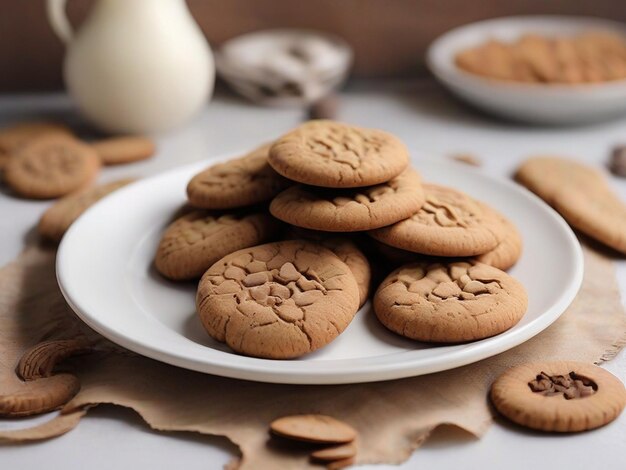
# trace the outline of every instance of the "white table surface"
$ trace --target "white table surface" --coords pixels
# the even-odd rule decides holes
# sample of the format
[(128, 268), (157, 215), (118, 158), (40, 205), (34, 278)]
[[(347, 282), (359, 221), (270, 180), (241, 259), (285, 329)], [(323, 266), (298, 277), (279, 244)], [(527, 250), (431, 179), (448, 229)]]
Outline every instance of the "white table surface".
[[(606, 163), (612, 145), (626, 142), (626, 119), (577, 128), (542, 128), (502, 122), (479, 114), (452, 99), (431, 81), (417, 82), (372, 82), (355, 84), (342, 94), (342, 103), (338, 118), (351, 123), (386, 129), (396, 134), (411, 146), (437, 156), (460, 152), (474, 154), (482, 158), (485, 173), (507, 177), (524, 157), (535, 154), (563, 154), (600, 166)], [(111, 406), (102, 406), (91, 411), (75, 430), (61, 437), (42, 443), (0, 447), (0, 469), (38, 469), (42, 467), (68, 469), (159, 469), (182, 468), (187, 470), (221, 468), (236, 450), (226, 439), (189, 433), (154, 433), (131, 411)], [(594, 432), (566, 436), (544, 435), (524, 431), (499, 420), (479, 441), (456, 429), (441, 429), (400, 468), (444, 469), (473, 468), (523, 470), (536, 467), (621, 469), (626, 469), (626, 417), (625, 413), (612, 424)], [(256, 107), (230, 95), (222, 94), (214, 99), (196, 120), (185, 127), (157, 139), (159, 150), (155, 158), (144, 162), (104, 170), (100, 179), (109, 180), (124, 176), (145, 176), (182, 164), (253, 146), (280, 134), (299, 123), (305, 115), (301, 111)], [(0, 265), (6, 264), (22, 250), (25, 240), (33, 236), (33, 227), (49, 203), (21, 200), (0, 191)], [(41, 115), (78, 122), (68, 100), (64, 95), (37, 95), (33, 96), (0, 96), (0, 124)], [(622, 353), (605, 367), (626, 380), (626, 354)], [(0, 421), (0, 429), (30, 426), (48, 416), (26, 421)], [(626, 292), (626, 261), (617, 261), (618, 274), (623, 300)], [(626, 201), (626, 180), (612, 178), (613, 185)], [(370, 466), (362, 468), (398, 468), (387, 466)]]

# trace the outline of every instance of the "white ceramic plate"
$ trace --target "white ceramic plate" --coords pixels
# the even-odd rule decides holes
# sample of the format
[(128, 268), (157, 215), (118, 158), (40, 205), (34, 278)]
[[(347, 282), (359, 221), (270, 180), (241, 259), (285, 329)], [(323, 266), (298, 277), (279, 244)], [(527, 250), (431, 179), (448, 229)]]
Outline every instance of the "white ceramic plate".
[(430, 46), (427, 53), (427, 64), (435, 76), (453, 92), (470, 103), (487, 111), (513, 119), (546, 124), (574, 124), (591, 122), (616, 116), (626, 112), (626, 80), (599, 84), (567, 85), (539, 85), (507, 82), (480, 77), (461, 70), (454, 63), (455, 55), (461, 50), (481, 44), (490, 39), (512, 42), (525, 33), (536, 33), (549, 36), (569, 35), (592, 30), (607, 30), (626, 35), (626, 26), (621, 23), (589, 17), (543, 16), (501, 18), (477, 22), (454, 29), (437, 38)]
[(489, 203), (510, 217), (522, 231), (525, 247), (522, 257), (511, 273), (523, 283), (528, 290), (529, 308), (521, 322), (509, 331), (495, 337), (467, 344), (440, 346), (414, 342), (387, 331), (377, 320), (369, 304), (363, 307), (343, 334), (327, 347), (297, 360), (268, 360), (241, 356), (230, 352), (228, 347), (211, 339), (205, 332), (195, 313), (195, 283), (177, 284), (165, 281), (152, 268), (152, 259), (163, 229), (173, 215), (185, 201), (185, 187), (191, 176), (207, 166), (206, 162), (198, 163), (143, 180), (119, 190), (94, 206), (75, 222), (63, 239), (57, 256), (57, 277), (66, 299), (81, 319), (98, 332), (127, 349), (167, 363), (203, 372), (236, 378), (270, 382), (302, 384), (331, 384), (386, 380), (429, 373), (457, 367), (492, 356), (524, 342), (553, 323), (573, 300), (582, 281), (583, 263), (581, 248), (573, 233), (560, 216), (531, 193), (509, 181), (493, 179), (463, 165), (416, 159), (414, 163), (426, 180), (453, 186)]

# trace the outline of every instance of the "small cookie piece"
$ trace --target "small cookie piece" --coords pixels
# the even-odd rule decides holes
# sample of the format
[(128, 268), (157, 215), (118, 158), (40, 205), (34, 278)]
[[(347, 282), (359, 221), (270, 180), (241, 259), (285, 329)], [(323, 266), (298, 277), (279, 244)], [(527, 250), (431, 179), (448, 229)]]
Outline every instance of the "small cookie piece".
[(611, 153), (611, 157), (609, 163), (609, 168), (612, 173), (613, 174), (620, 177), (626, 177), (626, 145), (621, 145), (613, 148)]
[(11, 154), (20, 147), (26, 144), (30, 141), (40, 136), (53, 134), (58, 135), (73, 136), (72, 132), (65, 126), (60, 124), (49, 122), (34, 122), (25, 122), (19, 123), (0, 129), (0, 171), (7, 164)]
[(41, 217), (38, 226), (38, 231), (44, 238), (59, 242), (72, 223), (85, 211), (92, 205), (114, 191), (132, 182), (133, 178), (121, 180), (97, 186), (75, 194), (71, 194), (61, 199), (49, 208)]
[(91, 143), (92, 148), (95, 150), (104, 165), (114, 165), (130, 163), (143, 160), (152, 156), (156, 152), (156, 147), (153, 141), (143, 136), (120, 136), (118, 137), (112, 137), (104, 139)]
[(268, 201), (290, 185), (289, 181), (275, 172), (267, 162), (270, 144), (265, 144), (242, 157), (214, 165), (203, 171), (192, 178), (187, 187), (188, 202), (195, 207), (209, 209), (227, 209), (254, 205)]
[(196, 210), (182, 216), (167, 227), (160, 241), (155, 257), (155, 267), (164, 276), (172, 280), (189, 280), (198, 278), (219, 259), (235, 251), (269, 241), (278, 231), (279, 223), (267, 213), (216, 214)]
[(622, 382), (607, 370), (592, 364), (572, 361), (554, 361), (519, 365), (504, 372), (492, 385), (490, 395), (492, 401), (498, 411), (512, 421), (520, 425), (537, 430), (551, 432), (579, 432), (593, 429), (606, 425), (618, 417), (626, 405), (626, 390)]
[(451, 155), (451, 158), (457, 162), (464, 163), (471, 166), (480, 167), (482, 164), (481, 160), (473, 154), (465, 153), (455, 154)]
[(361, 128), (327, 120), (313, 120), (304, 124), (277, 140), (270, 149), (269, 164), (280, 174), (291, 180), (310, 185), (334, 188), (348, 188), (370, 186), (386, 182), (397, 176), (406, 169), (409, 163), (409, 154), (403, 143), (393, 135), (380, 130)]
[(472, 261), (467, 262), (437, 263), (418, 262), (401, 267), (390, 274), (379, 287), (374, 297), (374, 310), (381, 323), (392, 331), (411, 339), (428, 342), (456, 343), (481, 339), (496, 335), (512, 327), (522, 318), (527, 308), (527, 297), (524, 287), (512, 277), (494, 267)]
[(517, 228), (510, 220), (500, 213), (486, 204), (479, 202), (480, 207), (486, 215), (491, 217), (496, 221), (494, 230), (500, 241), (495, 248), (481, 255), (475, 257), (475, 260), (492, 266), (504, 271), (510, 269), (519, 259), (522, 252), (523, 242), (520, 234)]
[(552, 157), (537, 157), (528, 160), (521, 165), (516, 174), (516, 179), (551, 205), (575, 228), (606, 245), (622, 253), (626, 253), (626, 206), (617, 195), (613, 192), (600, 172), (591, 167), (568, 159)]
[(16, 193), (24, 197), (38, 199), (48, 199), (63, 196), (77, 190), (84, 188), (94, 180), (100, 167), (100, 160), (91, 147), (77, 140), (63, 135), (53, 134), (42, 136), (21, 147), (14, 152), (5, 168), (5, 181)]
[(419, 174), (410, 168), (388, 182), (366, 188), (331, 190), (299, 185), (287, 189), (274, 198), (270, 206), (270, 212), (279, 219), (296, 226), (317, 230), (336, 232), (344, 232), (363, 231), (386, 226), (407, 218), (419, 210), (424, 202), (424, 195)]
[(337, 446), (327, 447), (314, 451), (310, 454), (312, 459), (319, 461), (329, 462), (347, 459), (355, 457), (357, 452), (357, 448), (354, 442), (355, 441)]
[(282, 417), (273, 421), (270, 425), (271, 432), (279, 436), (286, 438), (305, 442), (321, 444), (335, 444), (350, 443), (357, 437), (357, 433), (355, 429), (346, 423), (330, 416), (317, 414), (301, 414)]
[(238, 251), (223, 258), (212, 266), (204, 275), (199, 284), (196, 301), (197, 309), (205, 329), (214, 339), (227, 344), (236, 352), (251, 356), (272, 359), (292, 359), (311, 352), (331, 342), (348, 326), (359, 308), (359, 297), (358, 286), (348, 266), (329, 250), (318, 244), (301, 240), (290, 240), (262, 245)]
[(373, 238), (394, 247), (418, 253), (437, 256), (462, 257), (480, 255), (495, 248), (499, 242), (495, 221), (484, 214), (477, 201), (455, 189), (433, 184), (424, 184), (426, 200), (421, 209), (410, 217), (392, 225), (368, 232)]

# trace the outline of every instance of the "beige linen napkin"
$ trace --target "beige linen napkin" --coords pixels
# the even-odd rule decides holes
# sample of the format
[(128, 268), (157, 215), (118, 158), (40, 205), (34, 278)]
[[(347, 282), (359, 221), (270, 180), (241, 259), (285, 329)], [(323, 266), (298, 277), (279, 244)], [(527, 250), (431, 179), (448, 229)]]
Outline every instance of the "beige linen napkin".
[(62, 434), (76, 426), (88, 406), (111, 403), (135, 409), (151, 427), (158, 430), (189, 431), (225, 436), (240, 447), (242, 456), (230, 464), (231, 468), (252, 469), (277, 468), (307, 468), (307, 449), (284, 447), (280, 441), (270, 438), (267, 431), (269, 422), (282, 415), (298, 413), (325, 413), (344, 420), (359, 430), (360, 436), (358, 463), (398, 463), (408, 458), (435, 427), (445, 424), (457, 426), (478, 437), (484, 434), (493, 420), (487, 397), (488, 388), (495, 377), (508, 367), (526, 361), (565, 359), (599, 363), (614, 356), (624, 344), (626, 322), (611, 260), (593, 249), (585, 246), (585, 275), (581, 291), (575, 301), (558, 321), (541, 334), (515, 349), (478, 363), (450, 371), (407, 379), (379, 383), (331, 386), (297, 386), (264, 384), (220, 378), (173, 367), (123, 351), (91, 331), (79, 321), (64, 302), (54, 277), (54, 249), (32, 246), (13, 263), (0, 270), (0, 395), (22, 385), (13, 371), (26, 348), (44, 340), (68, 338), (83, 335), (95, 345), (97, 352), (77, 357), (63, 364), (81, 377), (82, 389), (57, 418), (33, 429), (0, 432), (0, 442), (32, 441)]

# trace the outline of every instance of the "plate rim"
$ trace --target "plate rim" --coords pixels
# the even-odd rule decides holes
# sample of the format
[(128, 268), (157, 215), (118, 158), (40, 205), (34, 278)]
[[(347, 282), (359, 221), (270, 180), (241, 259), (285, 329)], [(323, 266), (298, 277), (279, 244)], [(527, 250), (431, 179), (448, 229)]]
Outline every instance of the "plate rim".
[[(164, 351), (162, 347), (129, 337), (90, 315), (79, 306), (65, 284), (64, 264), (73, 234), (79, 231), (84, 217), (111, 197), (119, 198), (127, 191), (131, 191), (139, 185), (149, 185), (155, 180), (170, 177), (177, 173), (185, 173), (239, 154), (239, 152), (231, 152), (211, 158), (208, 162), (204, 160), (167, 170), (140, 180), (122, 188), (90, 207), (70, 228), (59, 245), (55, 265), (57, 281), (61, 292), (70, 307), (80, 319), (95, 331), (111, 341), (135, 353), (175, 366), (200, 372), (238, 379), (272, 383), (295, 384), (340, 384), (374, 382), (411, 377), (456, 368), (482, 360), (518, 346), (547, 328), (561, 316), (577, 295), (583, 280), (584, 262), (582, 248), (572, 230), (558, 213), (534, 194), (517, 184), (504, 178), (487, 175), (477, 170), (455, 162), (449, 162), (418, 156), (420, 161), (435, 165), (461, 168), (477, 177), (503, 185), (523, 197), (541, 205), (548, 215), (562, 228), (575, 257), (573, 263), (577, 268), (567, 289), (563, 291), (556, 301), (536, 319), (514, 331), (513, 339), (506, 336), (511, 330), (484, 340), (464, 344), (471, 348), (454, 351), (452, 359), (447, 355), (403, 361), (400, 365), (393, 363), (378, 365), (351, 366), (350, 371), (340, 370), (317, 373), (312, 376), (310, 372), (293, 370), (277, 371), (275, 367), (276, 361), (255, 358), (253, 367), (246, 364), (245, 356), (231, 355), (237, 358), (234, 364), (223, 365), (215, 361), (200, 360), (182, 355), (175, 351)], [(412, 350), (396, 354), (412, 354)], [(296, 365), (298, 361), (286, 361)], [(351, 358), (341, 360), (351, 362)], [(419, 366), (419, 373), (414, 371)]]

